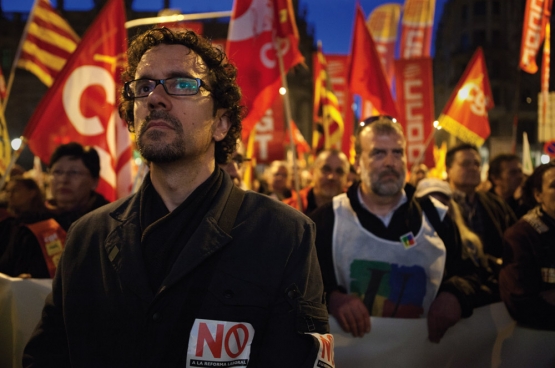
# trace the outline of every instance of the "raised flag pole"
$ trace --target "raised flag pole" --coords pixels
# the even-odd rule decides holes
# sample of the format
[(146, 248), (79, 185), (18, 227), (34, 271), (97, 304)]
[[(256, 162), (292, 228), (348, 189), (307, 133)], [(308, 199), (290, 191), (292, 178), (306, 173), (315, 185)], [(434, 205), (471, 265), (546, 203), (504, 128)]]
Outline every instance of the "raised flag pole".
[(3, 188), (6, 183), (8, 178), (9, 178), (11, 169), (12, 169), (15, 164), (15, 163), (26, 146), (26, 139), (22, 136), (20, 137), (21, 141), (21, 145), (16, 151), (12, 152), (11, 158), (6, 168), (6, 170), (0, 179), (0, 188)]
[(302, 212), (302, 202), (299, 194), (300, 190), (298, 163), (296, 158), (296, 154), (295, 143), (293, 139), (293, 134), (290, 121), (291, 122), (292, 118), (289, 97), (289, 91), (286, 77), (284, 69), (284, 65), (282, 55), (278, 46), (274, 38), (274, 46), (277, 55), (281, 78), (282, 82), (282, 86), (286, 92), (284, 96), (284, 104), (286, 116), (286, 126), (289, 132), (290, 148), (292, 152), (293, 170), (294, 183), (295, 189), (297, 196), (297, 201), (298, 207)]

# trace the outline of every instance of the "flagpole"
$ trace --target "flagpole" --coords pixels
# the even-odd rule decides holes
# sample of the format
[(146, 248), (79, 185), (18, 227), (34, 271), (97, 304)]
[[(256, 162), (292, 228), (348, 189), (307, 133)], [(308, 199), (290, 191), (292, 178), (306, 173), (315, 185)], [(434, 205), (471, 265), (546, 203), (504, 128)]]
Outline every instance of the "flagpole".
[(299, 176), (297, 159), (296, 158), (296, 152), (292, 129), (290, 123), (292, 119), (290, 106), (288, 85), (284, 69), (284, 65), (282, 55), (277, 43), (274, 38), (274, 45), (278, 59), (279, 68), (282, 82), (282, 85), (286, 92), (284, 96), (284, 104), (286, 116), (286, 126), (289, 132), (290, 148), (292, 152), (293, 170), (294, 183), (295, 189), (297, 196), (297, 201), (298, 207), (302, 212), (302, 202), (299, 194), (300, 190)]
[(0, 188), (3, 188), (10, 174), (11, 169), (12, 169), (15, 164), (15, 163), (26, 146), (26, 140), (22, 135), (21, 138), (21, 145), (16, 151), (12, 152), (11, 158), (5, 172), (0, 179)]
[(436, 130), (434, 127), (429, 135), (422, 150), (421, 150), (419, 155), (417, 159), (413, 164), (412, 166), (418, 165), (421, 163), (426, 152), (430, 143), (431, 142), (435, 135)]
[(6, 95), (5, 99), (1, 102), (1, 110), (4, 114), (7, 104), (9, 98), (15, 75), (15, 71), (17, 66), (17, 62), (19, 59), (24, 41), (28, 32), (29, 27), (35, 11), (35, 9), (39, 0), (35, 0), (28, 19), (26, 24), (15, 55), (14, 60), (12, 64), (6, 88)]

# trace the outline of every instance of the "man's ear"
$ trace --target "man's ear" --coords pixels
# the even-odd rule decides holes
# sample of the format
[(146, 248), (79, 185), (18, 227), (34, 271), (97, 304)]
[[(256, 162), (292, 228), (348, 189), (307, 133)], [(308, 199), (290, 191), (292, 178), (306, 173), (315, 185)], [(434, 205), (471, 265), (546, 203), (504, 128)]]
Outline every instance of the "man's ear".
[(231, 123), (226, 113), (228, 111), (225, 109), (218, 109), (214, 120), (213, 131), (213, 139), (216, 141), (220, 141), (224, 139), (231, 126)]

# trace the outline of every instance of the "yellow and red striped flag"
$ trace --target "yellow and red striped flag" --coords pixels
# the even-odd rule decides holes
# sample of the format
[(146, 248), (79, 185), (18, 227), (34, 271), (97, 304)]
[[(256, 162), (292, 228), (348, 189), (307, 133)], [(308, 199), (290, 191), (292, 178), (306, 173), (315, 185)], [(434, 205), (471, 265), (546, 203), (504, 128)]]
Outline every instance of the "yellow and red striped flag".
[(49, 88), (58, 74), (65, 64), (70, 55), (74, 52), (80, 40), (67, 21), (60, 16), (47, 0), (36, 0), (35, 4), (29, 18), (26, 30), (22, 38), (22, 42), (20, 46), (20, 54), (17, 63), (17, 67), (25, 69), (34, 74)]
[(327, 69), (327, 62), (322, 51), (321, 43), (319, 43), (317, 52), (314, 58), (313, 62), (315, 86), (314, 91), (314, 98), (313, 119), (314, 123), (313, 142), (312, 146), (315, 154), (324, 149), (334, 148), (340, 150), (344, 131), (344, 122), (340, 110), (338, 100), (333, 91)]

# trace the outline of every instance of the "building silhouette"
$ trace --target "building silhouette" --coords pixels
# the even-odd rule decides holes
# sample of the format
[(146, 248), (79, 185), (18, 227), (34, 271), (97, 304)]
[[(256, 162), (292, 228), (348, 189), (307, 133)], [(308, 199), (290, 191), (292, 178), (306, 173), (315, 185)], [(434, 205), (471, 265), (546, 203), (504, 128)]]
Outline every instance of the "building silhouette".
[[(438, 29), (435, 47), (434, 70), (435, 104), (436, 115), (440, 114), (476, 48), (481, 46), (484, 52), (495, 105), (489, 112), (491, 134), (485, 145), (489, 150), (491, 156), (512, 148), (513, 134), (516, 134), (517, 144), (522, 144), (522, 133), (526, 131), (533, 149), (540, 150), (540, 146), (537, 140), (538, 94), (540, 90), (540, 72), (531, 75), (520, 70), (518, 66), (526, 0), (450, 0), (445, 5)], [(515, 115), (519, 121), (515, 133), (513, 129)], [(446, 140), (447, 133), (436, 136)], [(517, 146), (516, 152), (521, 152), (521, 147)], [(538, 58), (538, 66), (542, 59)]]

